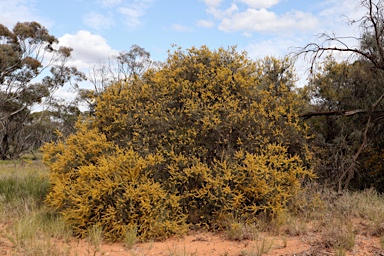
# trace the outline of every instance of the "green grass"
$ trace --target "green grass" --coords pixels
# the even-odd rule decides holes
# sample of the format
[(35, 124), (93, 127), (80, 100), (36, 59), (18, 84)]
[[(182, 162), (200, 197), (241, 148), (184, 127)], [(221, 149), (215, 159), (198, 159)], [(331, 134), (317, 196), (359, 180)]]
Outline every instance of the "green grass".
[[(95, 255), (101, 251), (101, 248), (103, 240), (103, 232), (102, 227), (98, 226), (99, 225), (95, 225), (91, 227), (90, 227), (88, 231), (88, 235), (87, 239), (90, 244), (91, 244), (92, 248), (93, 255)], [(88, 251), (89, 253), (92, 251), (88, 249), (90, 251)]]
[(352, 223), (348, 220), (341, 218), (340, 219), (336, 218), (332, 218), (324, 223), (324, 227), (321, 233), (321, 241), (325, 246), (330, 248), (334, 248), (338, 250), (347, 251), (351, 250), (355, 244), (355, 237), (356, 235)]
[(47, 178), (42, 176), (37, 173), (31, 173), (30, 175), (26, 175), (23, 177), (18, 176), (14, 176), (2, 177), (0, 180), (0, 193), (2, 196), (2, 200), (6, 203), (18, 203), (20, 200), (25, 202), (32, 198), (39, 203), (43, 201), (49, 187), (49, 183)]
[(252, 225), (244, 223), (240, 221), (232, 220), (231, 220), (227, 222), (226, 227), (225, 234), (227, 239), (230, 240), (234, 241), (251, 240), (256, 240), (258, 237), (259, 229), (256, 225), (252, 224)]
[[(44, 199), (49, 190), (48, 169), (39, 161), (22, 162), (4, 161), (0, 161), (0, 221), (5, 226), (4, 230), (1, 230), (0, 235), (5, 238), (13, 245), (14, 255), (67, 255), (63, 252), (52, 248), (53, 239), (60, 239), (65, 242), (68, 241), (72, 234), (70, 228), (66, 225), (59, 215), (47, 209), (44, 205)], [(64, 245), (63, 250), (69, 250)]]
[(40, 162), (22, 166), (18, 164), (15, 165), (11, 164), (0, 164), (0, 219), (5, 218), (14, 218), (17, 216), (21, 216), (37, 210), (43, 206), (43, 202), (49, 188), (48, 171)]

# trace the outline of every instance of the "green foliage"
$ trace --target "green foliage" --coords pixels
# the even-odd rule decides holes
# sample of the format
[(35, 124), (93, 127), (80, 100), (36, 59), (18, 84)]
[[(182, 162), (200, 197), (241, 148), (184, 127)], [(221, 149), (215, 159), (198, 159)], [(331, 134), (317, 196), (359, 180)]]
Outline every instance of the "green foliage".
[(245, 222), (253, 222), (257, 214), (264, 212), (271, 217), (281, 214), (289, 202), (300, 190), (304, 178), (313, 176), (308, 168), (311, 158), (306, 145), (306, 129), (300, 122), (297, 113), (303, 102), (293, 87), (294, 78), (289, 61), (270, 58), (254, 62), (244, 53), (239, 53), (233, 48), (211, 51), (205, 47), (184, 52), (179, 49), (169, 55), (167, 62), (158, 70), (149, 70), (141, 77), (135, 76), (126, 83), (117, 83), (107, 88), (97, 100), (94, 118), (78, 123), (76, 133), (65, 140), (43, 146), (44, 162), (50, 166), (52, 189), (47, 198), (47, 203), (62, 214), (78, 235), (85, 236), (90, 226), (101, 226), (106, 238), (123, 240), (126, 233), (136, 227), (138, 239), (160, 238), (183, 233), (190, 224), (212, 228), (222, 228), (227, 219), (240, 219)]
[(310, 111), (318, 112), (339, 111), (349, 111), (356, 114), (344, 115), (331, 115), (314, 117), (307, 121), (315, 137), (313, 145), (315, 155), (318, 162), (316, 172), (320, 178), (330, 184), (342, 183), (347, 179), (345, 173), (352, 163), (354, 156), (363, 142), (363, 135), (369, 115), (371, 115), (371, 123), (363, 153), (359, 157), (359, 163), (355, 169), (356, 175), (351, 187), (359, 189), (374, 186), (381, 191), (382, 187), (380, 182), (383, 178), (383, 169), (381, 164), (383, 141), (381, 119), (382, 121), (383, 103), (377, 105), (375, 111), (371, 113), (370, 107), (381, 96), (383, 89), (382, 81), (384, 77), (383, 71), (372, 68), (367, 62), (359, 60), (353, 63), (343, 62), (338, 63), (332, 57), (328, 57), (318, 68), (309, 82), (307, 92), (311, 101)]
[[(45, 126), (40, 126), (43, 115), (32, 114), (33, 108), (38, 104), (44, 103), (48, 104), (51, 102), (53, 93), (60, 87), (75, 78), (77, 82), (83, 78), (83, 74), (72, 67), (68, 67), (66, 63), (71, 53), (72, 49), (65, 47), (53, 47), (59, 42), (56, 38), (49, 34), (48, 30), (37, 22), (19, 22), (13, 27), (12, 31), (0, 23), (0, 140), (0, 157), (2, 160), (19, 158), (20, 154), (28, 150), (35, 149), (40, 146), (42, 142), (49, 141), (50, 137), (43, 136), (46, 129), (40, 129)], [(42, 78), (42, 74), (44, 70), (50, 70), (50, 73)]]

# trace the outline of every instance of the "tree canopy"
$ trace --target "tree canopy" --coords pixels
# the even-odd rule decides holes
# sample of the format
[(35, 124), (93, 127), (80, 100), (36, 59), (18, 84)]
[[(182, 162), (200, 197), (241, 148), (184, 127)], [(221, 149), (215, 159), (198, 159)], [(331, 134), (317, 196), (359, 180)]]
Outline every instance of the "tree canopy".
[[(350, 182), (356, 175), (365, 177), (364, 168), (361, 164), (360, 157), (364, 152), (372, 150), (374, 134), (376, 134), (376, 143), (383, 125), (383, 107), (384, 91), (382, 80), (384, 69), (384, 53), (383, 49), (384, 35), (383, 23), (384, 17), (384, 7), (382, 1), (362, 0), (358, 4), (366, 10), (366, 14), (360, 19), (351, 23), (360, 22), (361, 36), (355, 39), (358, 43), (356, 47), (350, 47), (344, 41), (345, 37), (338, 37), (334, 35), (321, 34), (321, 38), (325, 40), (321, 43), (311, 43), (299, 50), (298, 55), (303, 54), (311, 57), (311, 71), (316, 70), (316, 62), (324, 53), (341, 52), (349, 53), (351, 62), (338, 64), (330, 60), (326, 61), (320, 72), (316, 73), (309, 86), (312, 95), (308, 98), (319, 101), (314, 106), (316, 110), (304, 113), (300, 116), (307, 118), (314, 116), (328, 116), (327, 121), (328, 127), (322, 127), (327, 131), (336, 129), (333, 136), (337, 134), (337, 142), (333, 142), (335, 147), (328, 148), (328, 153), (335, 157), (339, 142), (352, 143), (355, 146), (342, 149), (343, 155), (337, 165), (332, 167), (333, 171), (339, 174), (337, 178), (339, 191), (349, 187)], [(349, 121), (342, 118), (337, 121), (340, 125), (334, 126), (336, 122), (330, 120), (335, 118), (330, 116), (350, 116)], [(327, 134), (321, 135), (330, 138)], [(352, 141), (346, 142), (346, 139)]]
[[(68, 67), (66, 63), (71, 53), (72, 49), (65, 47), (57, 47), (58, 40), (54, 36), (50, 35), (47, 29), (36, 22), (18, 22), (11, 31), (5, 26), (0, 24), (0, 158), (7, 159), (17, 158), (24, 151), (34, 145), (26, 143), (32, 135), (29, 124), (36, 123), (41, 116), (32, 115), (31, 110), (37, 104), (41, 104), (45, 101), (50, 101), (53, 93), (57, 89), (74, 78), (78, 80), (82, 78), (82, 74), (73, 67)], [(46, 76), (41, 77), (42, 73)]]

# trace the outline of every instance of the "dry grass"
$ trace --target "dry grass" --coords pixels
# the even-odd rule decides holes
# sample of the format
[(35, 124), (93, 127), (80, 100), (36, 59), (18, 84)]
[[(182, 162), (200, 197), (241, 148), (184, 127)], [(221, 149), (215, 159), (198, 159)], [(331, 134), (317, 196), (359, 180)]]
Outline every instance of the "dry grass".
[(227, 223), (227, 227), (225, 231), (226, 238), (233, 241), (252, 240), (256, 240), (258, 237), (259, 230), (257, 226), (244, 223), (240, 221), (235, 220), (231, 220), (231, 221)]
[[(380, 239), (381, 250), (384, 250), (384, 197), (373, 190), (368, 190), (357, 192), (346, 192), (341, 196), (331, 190), (321, 189), (311, 189), (307, 190), (302, 194), (297, 197), (297, 201), (290, 205), (290, 209), (271, 221), (266, 219), (261, 216), (259, 222), (254, 227), (254, 233), (267, 232), (275, 236), (283, 236), (283, 241), (288, 237), (292, 236), (305, 237), (314, 237), (310, 242), (318, 250), (331, 250), (336, 255), (344, 255), (353, 250), (356, 243), (356, 236), (360, 235), (376, 237)], [(240, 222), (234, 221), (227, 226), (226, 234), (228, 239), (240, 241), (246, 239), (250, 239), (248, 233), (246, 226)], [(260, 255), (264, 253), (260, 248), (269, 247), (265, 241), (254, 239), (259, 247), (250, 251), (243, 251), (244, 255)], [(287, 247), (285, 241), (283, 247)]]
[[(313, 244), (312, 252), (324, 250), (329, 250), (335, 255), (346, 255), (355, 248), (357, 235), (373, 236), (379, 239), (379, 250), (384, 251), (384, 197), (373, 190), (368, 190), (360, 192), (348, 192), (340, 196), (330, 190), (311, 189), (296, 197), (288, 210), (273, 220), (261, 215), (255, 223), (249, 224), (236, 220), (228, 221), (224, 233), (227, 240), (239, 242), (249, 241), (250, 246), (242, 251), (241, 255), (263, 255), (274, 249), (287, 247), (287, 242), (290, 237), (303, 237), (314, 238), (307, 243)], [(49, 211), (44, 205), (44, 198), (49, 189), (48, 170), (38, 161), (24, 161), (20, 163), (0, 161), (0, 219), (1, 229), (0, 238), (12, 246), (12, 255), (78, 255), (70, 243), (73, 241), (71, 230), (56, 213)], [(101, 227), (94, 227), (89, 233), (88, 241), (89, 245), (88, 255), (102, 254), (103, 234)], [(135, 248), (137, 229), (128, 230), (123, 242), (127, 251)], [(169, 249), (168, 255), (198, 255), (193, 251), (188, 251), (178, 245)], [(263, 235), (267, 233), (276, 236), (282, 244)], [(60, 247), (55, 246), (60, 242)]]

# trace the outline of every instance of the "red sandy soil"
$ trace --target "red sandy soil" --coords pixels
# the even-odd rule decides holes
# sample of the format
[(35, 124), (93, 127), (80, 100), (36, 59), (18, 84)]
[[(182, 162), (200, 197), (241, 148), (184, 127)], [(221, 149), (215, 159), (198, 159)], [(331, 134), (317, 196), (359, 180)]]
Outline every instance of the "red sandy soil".
[[(295, 255), (299, 256), (320, 255), (344, 255), (342, 254), (337, 254), (337, 250), (331, 248), (327, 248), (321, 241), (320, 235), (313, 231), (308, 231), (305, 235), (297, 236), (291, 236), (273, 235), (265, 233), (259, 233), (256, 241), (245, 240), (239, 241), (231, 241), (226, 238), (225, 234), (216, 234), (205, 232), (194, 232), (181, 238), (172, 238), (162, 242), (157, 242), (137, 243), (132, 249), (128, 249), (121, 243), (102, 243), (101, 247), (97, 250), (88, 242), (84, 240), (71, 239), (65, 242), (61, 241), (52, 241), (52, 247), (54, 247), (55, 255), (66, 255), (81, 256), (90, 255), (99, 256), (103, 255), (114, 256), (144, 256), (148, 255), (171, 256), (201, 256), (205, 255), (214, 256), (249, 256), (260, 255), (258, 252), (262, 246), (263, 240), (266, 247), (270, 246), (270, 249), (262, 255)], [(380, 245), (380, 240), (378, 237), (357, 234), (355, 238), (355, 246), (345, 255), (384, 255), (384, 251)], [(29, 255), (28, 253), (15, 249), (10, 241), (1, 236), (0, 241), (0, 255)]]

